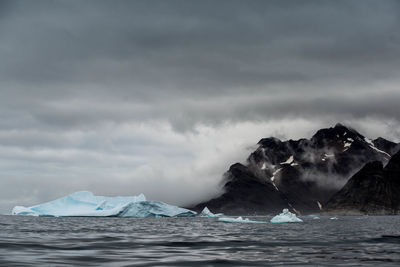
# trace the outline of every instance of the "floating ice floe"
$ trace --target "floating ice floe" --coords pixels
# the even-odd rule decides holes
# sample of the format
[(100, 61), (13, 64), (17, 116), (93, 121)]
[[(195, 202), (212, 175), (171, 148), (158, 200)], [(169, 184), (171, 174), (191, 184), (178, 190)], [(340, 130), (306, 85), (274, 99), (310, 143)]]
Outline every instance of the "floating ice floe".
[(223, 213), (219, 213), (215, 214), (210, 211), (206, 206), (202, 211), (199, 216), (202, 217), (209, 217), (214, 218), (223, 216)]
[(57, 217), (134, 217), (138, 218), (151, 217), (191, 217), (196, 215), (197, 213), (193, 211), (157, 201), (147, 201), (144, 195), (125, 197), (112, 197), (96, 196), (92, 193), (87, 191), (81, 191), (69, 195), (49, 202), (29, 207), (17, 206), (13, 208), (12, 215), (46, 216)]
[(289, 211), (288, 209), (284, 209), (282, 213), (278, 215), (277, 215), (270, 220), (271, 223), (286, 223), (299, 222), (303, 222), (301, 219), (296, 217), (296, 215), (290, 212)]
[(247, 219), (249, 218), (244, 218), (244, 219), (241, 217), (236, 218), (222, 217), (224, 218), (219, 218), (218, 221), (229, 223), (267, 223), (263, 221), (254, 221)]
[(321, 218), (317, 215), (312, 214), (305, 216), (313, 219), (319, 219)]
[(338, 220), (338, 218), (336, 217), (332, 217), (329, 219), (334, 220)]

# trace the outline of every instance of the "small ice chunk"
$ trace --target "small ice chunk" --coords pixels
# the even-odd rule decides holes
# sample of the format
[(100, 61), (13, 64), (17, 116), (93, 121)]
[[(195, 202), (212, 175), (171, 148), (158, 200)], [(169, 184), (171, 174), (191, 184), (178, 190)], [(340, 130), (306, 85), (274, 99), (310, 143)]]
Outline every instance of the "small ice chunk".
[(202, 212), (201, 212), (199, 216), (202, 217), (208, 217), (212, 218), (219, 217), (223, 216), (223, 213), (219, 213), (215, 214), (210, 211), (207, 207), (205, 207)]
[(338, 220), (338, 218), (336, 217), (332, 217), (329, 219), (334, 220)]
[(296, 215), (288, 211), (290, 210), (287, 209), (283, 209), (282, 213), (278, 215), (277, 215), (270, 220), (271, 223), (286, 223), (299, 222), (303, 222), (302, 220), (296, 217)]
[(234, 218), (226, 217), (222, 217), (224, 218), (220, 218), (217, 220), (221, 222), (232, 223), (267, 223), (264, 221), (254, 221), (247, 219), (249, 218), (245, 218), (243, 219), (242, 217)]
[(312, 214), (305, 216), (313, 219), (320, 219), (320, 217), (316, 215)]

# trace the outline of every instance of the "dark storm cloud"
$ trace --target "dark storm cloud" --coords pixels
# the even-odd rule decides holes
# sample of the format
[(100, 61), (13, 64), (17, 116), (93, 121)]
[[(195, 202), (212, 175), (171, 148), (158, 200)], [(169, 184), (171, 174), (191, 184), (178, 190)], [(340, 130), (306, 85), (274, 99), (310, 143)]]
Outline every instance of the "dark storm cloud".
[[(322, 90), (331, 83), (342, 85), (342, 89), (348, 90), (354, 80), (363, 85), (381, 79), (397, 79), (400, 57), (399, 9), (397, 2), (387, 1), (383, 3), (350, 1), (304, 1), (300, 4), (295, 1), (255, 1), (249, 2), (237, 1), (229, 2), (155, 1), (149, 4), (144, 1), (91, 2), (87, 1), (17, 1), (6, 5), (8, 12), (4, 12), (0, 31), (4, 41), (0, 49), (2, 61), (0, 75), (5, 94), (13, 98), (20, 98), (22, 94), (33, 99), (81, 98), (90, 100), (91, 95), (107, 98), (127, 99), (133, 103), (142, 102), (151, 103), (185, 97), (202, 99), (210, 97), (248, 93), (274, 94), (278, 91), (302, 91), (307, 96)], [(293, 103), (288, 103), (288, 113)]]
[(394, 74), (393, 67), (399, 63), (398, 9), (396, 3), (388, 1), (383, 3), (346, 1), (330, 2), (323, 1), (282, 4), (278, 2), (225, 2), (155, 1), (150, 5), (144, 1), (114, 2), (43, 1), (27, 2), (16, 3), (4, 20), (1, 30), (5, 40), (1, 50), (3, 61), (2, 81), (37, 83), (41, 85), (50, 83), (86, 82), (118, 87), (127, 86), (123, 91), (139, 91), (143, 88), (133, 89), (132, 83), (140, 87), (150, 87), (159, 94), (160, 89), (182, 91), (196, 94), (197, 90), (215, 93), (229, 91), (239, 87), (264, 86), (278, 82), (305, 81), (353, 76), (371, 79), (369, 71), (376, 75), (389, 76)]
[[(41, 200), (64, 194), (64, 190), (90, 189), (106, 192), (131, 194), (130, 185), (153, 196), (180, 203), (190, 200), (190, 193), (181, 199), (151, 188), (152, 182), (161, 176), (167, 188), (179, 184), (196, 188), (197, 177), (203, 177), (204, 183), (196, 198), (206, 195), (208, 185), (213, 184), (232, 161), (242, 159), (229, 149), (245, 137), (248, 146), (267, 133), (293, 137), (339, 121), (353, 123), (373, 136), (381, 134), (399, 140), (400, 115), (397, 107), (400, 99), (399, 80), (400, 54), (400, 5), (397, 1), (151, 1), (0, 1), (0, 172), (7, 195), (0, 202), (11, 203), (9, 195), (26, 195), (27, 188), (37, 187), (31, 199)], [(48, 191), (52, 186), (60, 186), (60, 190)], [(119, 180), (119, 185), (110, 183), (114, 179)], [(250, 137), (250, 130), (258, 132)], [(182, 194), (191, 190), (181, 189)]]

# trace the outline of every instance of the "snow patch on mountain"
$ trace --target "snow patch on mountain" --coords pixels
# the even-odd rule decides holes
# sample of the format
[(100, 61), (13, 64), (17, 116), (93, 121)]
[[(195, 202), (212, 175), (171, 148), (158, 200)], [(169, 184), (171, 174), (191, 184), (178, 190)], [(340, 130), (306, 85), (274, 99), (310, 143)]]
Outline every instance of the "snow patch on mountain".
[(389, 158), (391, 157), (388, 153), (377, 148), (376, 147), (371, 140), (365, 137), (364, 140), (368, 143), (371, 148), (378, 152), (383, 154)]
[(271, 178), (269, 179), (273, 182), (275, 179), (276, 174), (277, 174), (283, 169), (281, 168), (280, 168), (275, 171), (274, 172)]
[[(351, 146), (353, 142), (352, 141), (348, 142), (344, 141), (344, 148), (343, 152), (347, 151)], [(348, 139), (350, 139), (349, 137)]]
[(283, 164), (289, 164), (293, 163), (294, 159), (294, 156), (292, 155), (284, 162), (279, 163), (282, 165)]
[(264, 170), (268, 167), (265, 166), (267, 166), (265, 161), (262, 165), (261, 169)]

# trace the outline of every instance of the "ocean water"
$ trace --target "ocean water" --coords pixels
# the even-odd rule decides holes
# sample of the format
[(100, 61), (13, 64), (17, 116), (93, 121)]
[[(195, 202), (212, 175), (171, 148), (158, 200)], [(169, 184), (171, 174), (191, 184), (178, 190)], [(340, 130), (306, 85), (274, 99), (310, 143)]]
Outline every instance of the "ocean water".
[[(57, 218), (10, 216), (0, 216), (0, 266), (276, 266), (280, 265), (343, 266), (369, 265), (374, 266), (400, 266), (400, 216), (356, 216), (338, 217), (338, 220), (332, 220), (328, 217), (323, 217), (319, 220), (303, 217), (305, 223), (283, 224), (240, 224), (219, 222), (212, 218), (146, 218), (142, 219), (120, 218)], [(249, 217), (256, 220), (269, 220), (271, 217)]]

